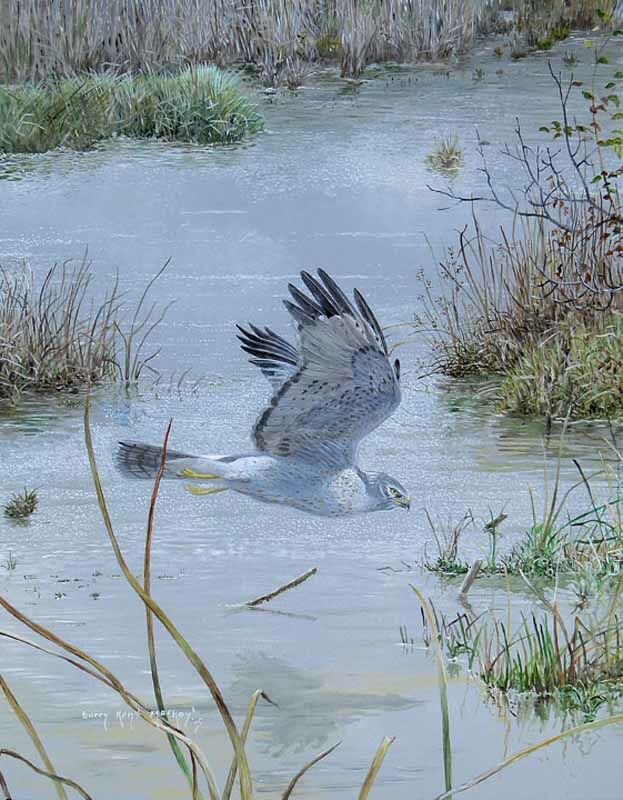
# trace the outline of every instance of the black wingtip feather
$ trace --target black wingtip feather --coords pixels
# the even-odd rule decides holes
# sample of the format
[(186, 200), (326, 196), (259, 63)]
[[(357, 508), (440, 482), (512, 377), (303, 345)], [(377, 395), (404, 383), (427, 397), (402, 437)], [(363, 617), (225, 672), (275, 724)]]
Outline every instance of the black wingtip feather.
[(384, 351), (387, 355), (388, 352), (386, 340), (384, 334), (380, 325), (374, 314), (370, 308), (367, 302), (359, 290), (355, 288), (353, 293), (358, 308), (363, 317), (376, 333), (378, 338), (382, 345)]
[(295, 286), (291, 283), (289, 283), (287, 288), (295, 301), (305, 313), (309, 314), (313, 317), (319, 316), (323, 313), (321, 307), (316, 303), (305, 295)]
[(319, 268), (318, 273), (333, 301), (343, 312), (351, 316), (355, 316), (354, 310), (350, 302), (342, 290), (328, 273), (321, 268)]
[(322, 313), (328, 318), (339, 315), (339, 311), (334, 301), (329, 294), (317, 280), (306, 271), (301, 271), (301, 279), (312, 294), (314, 298), (322, 309)]
[(284, 305), (293, 318), (302, 326), (308, 325), (314, 321), (314, 317), (309, 315), (296, 305), (288, 300), (283, 300)]

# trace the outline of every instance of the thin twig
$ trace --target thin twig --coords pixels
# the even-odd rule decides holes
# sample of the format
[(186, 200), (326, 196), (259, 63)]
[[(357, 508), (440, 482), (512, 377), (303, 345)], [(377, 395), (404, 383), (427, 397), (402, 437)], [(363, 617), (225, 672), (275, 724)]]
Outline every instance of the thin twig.
[(254, 607), (266, 602), (269, 602), (277, 596), (291, 589), (296, 587), (304, 582), (309, 578), (317, 573), (317, 567), (314, 567), (291, 581), (281, 586), (275, 590), (247, 602), (244, 604), (249, 607)]

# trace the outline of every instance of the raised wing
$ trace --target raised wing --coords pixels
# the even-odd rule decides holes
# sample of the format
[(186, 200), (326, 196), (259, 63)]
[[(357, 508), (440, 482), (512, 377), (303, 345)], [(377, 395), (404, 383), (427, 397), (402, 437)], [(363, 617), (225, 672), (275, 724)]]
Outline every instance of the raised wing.
[[(320, 282), (304, 271), (301, 277), (310, 294), (306, 295), (290, 283), (289, 289), (294, 301), (283, 301), (298, 324), (300, 340), (296, 368), (275, 393), (270, 404), (261, 414), (253, 429), (253, 439), (258, 449), (279, 456), (299, 455), (339, 466), (353, 464), (360, 441), (393, 413), (400, 401), (399, 362), (391, 363), (386, 342), (381, 327), (362, 295), (355, 289), (353, 305), (327, 273), (319, 269)], [(273, 352), (265, 349), (269, 361)]]
[(238, 325), (236, 325), (240, 333), (237, 337), (241, 343), (241, 348), (253, 357), (249, 361), (260, 368), (262, 372), (276, 391), (294, 374), (297, 368), (299, 354), (293, 345), (267, 327), (263, 330), (249, 324), (249, 331)]

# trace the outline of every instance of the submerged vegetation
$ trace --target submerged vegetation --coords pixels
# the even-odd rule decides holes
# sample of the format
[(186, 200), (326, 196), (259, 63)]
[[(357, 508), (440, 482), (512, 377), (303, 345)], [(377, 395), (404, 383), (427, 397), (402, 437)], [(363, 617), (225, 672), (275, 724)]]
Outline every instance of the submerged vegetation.
[(161, 75), (149, 72), (136, 75), (92, 74), (78, 77), (50, 78), (37, 83), (26, 83), (0, 88), (0, 153), (41, 152), (62, 146), (78, 149), (87, 149), (103, 139), (118, 135), (140, 138), (153, 138), (207, 144), (219, 144), (237, 142), (261, 128), (261, 119), (253, 105), (242, 93), (236, 79), (213, 66), (189, 66), (174, 75)]
[(93, 277), (90, 263), (86, 258), (77, 264), (70, 262), (53, 266), (39, 283), (25, 267), (13, 275), (4, 269), (0, 274), (0, 401), (16, 402), (23, 392), (76, 391), (90, 385), (119, 378), (126, 384), (136, 384), (145, 369), (154, 371), (150, 363), (158, 351), (145, 353), (150, 335), (161, 320), (164, 311), (158, 313), (155, 306), (141, 318), (147, 292), (153, 284), (152, 280), (137, 305), (130, 326), (124, 329), (122, 316), (123, 302), (116, 279), (102, 301), (97, 304), (88, 296)]

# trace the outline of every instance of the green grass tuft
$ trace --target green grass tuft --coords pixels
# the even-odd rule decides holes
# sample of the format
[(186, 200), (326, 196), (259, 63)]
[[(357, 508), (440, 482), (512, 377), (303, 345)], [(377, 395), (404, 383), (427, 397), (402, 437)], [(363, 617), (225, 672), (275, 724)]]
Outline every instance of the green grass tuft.
[(457, 134), (446, 136), (436, 143), (431, 153), (426, 156), (425, 161), (428, 168), (443, 174), (451, 176), (455, 175), (463, 165), (464, 161), (463, 151)]
[(117, 99), (120, 120), (118, 133), (137, 138), (154, 138), (206, 144), (233, 143), (241, 141), (246, 135), (257, 132), (262, 126), (261, 118), (250, 101), (242, 94), (237, 80), (216, 67), (200, 65), (189, 67), (173, 76), (165, 76), (154, 73), (145, 73), (134, 78), (126, 77), (120, 81)]
[(115, 129), (115, 107), (114, 100), (116, 79), (105, 76), (89, 76), (78, 78), (68, 78), (37, 83), (26, 83), (9, 87), (0, 87), (0, 151), (6, 153), (40, 153), (63, 146), (78, 150), (88, 149), (99, 141), (112, 135)]
[(136, 138), (153, 138), (202, 144), (222, 144), (240, 142), (245, 136), (261, 129), (262, 121), (251, 101), (241, 92), (237, 79), (213, 66), (198, 65), (188, 67), (173, 75), (162, 75), (152, 72), (133, 75), (115, 76), (111, 74), (54, 79), (0, 88), (0, 153), (40, 153), (62, 146), (80, 150), (91, 148), (98, 142), (118, 134)]
[(15, 519), (25, 519), (35, 512), (38, 506), (38, 501), (37, 490), (24, 488), (23, 492), (14, 493), (6, 504), (3, 506), (4, 514), (8, 517)]
[[(578, 224), (578, 232), (583, 232), (582, 243), (572, 255), (557, 248), (554, 233), (541, 225), (525, 224), (522, 239), (505, 235), (499, 246), (491, 246), (475, 217), (473, 231), (460, 233), (459, 247), (449, 249), (446, 259), (437, 265), (440, 289), (435, 295), (430, 279), (421, 272), (417, 276), (423, 291), (419, 298), (421, 310), (414, 317), (413, 328), (431, 341), (432, 361), (425, 367), (455, 378), (479, 377), (492, 379), (496, 390), (488, 393), (497, 400), (498, 411), (549, 418), (614, 418), (623, 416), (623, 385), (620, 380), (623, 366), (623, 292), (612, 292), (605, 301), (608, 280), (617, 283), (618, 261), (600, 240), (599, 227)], [(578, 262), (595, 274), (594, 290), (573, 301), (565, 294)]]
[(534, 342), (525, 349), (500, 386), (498, 406), (499, 410), (513, 413), (549, 415), (553, 417), (561, 417), (570, 412), (574, 418), (615, 418), (623, 415), (623, 319), (618, 312), (606, 317), (603, 329), (580, 327), (544, 342)]

